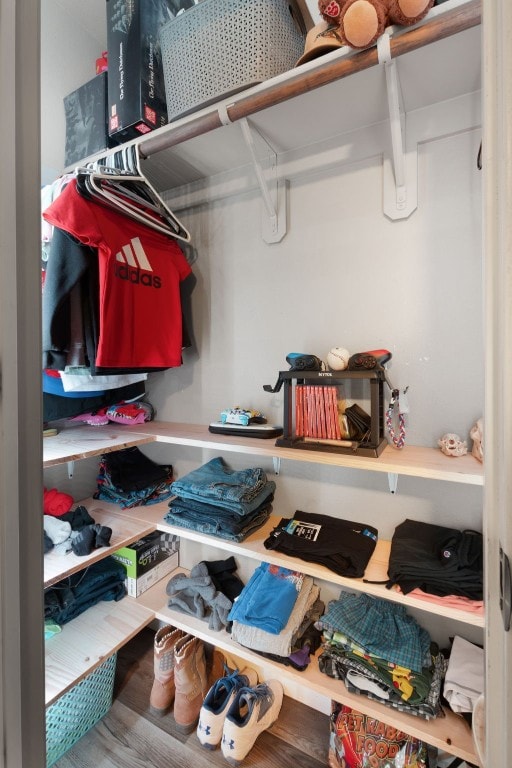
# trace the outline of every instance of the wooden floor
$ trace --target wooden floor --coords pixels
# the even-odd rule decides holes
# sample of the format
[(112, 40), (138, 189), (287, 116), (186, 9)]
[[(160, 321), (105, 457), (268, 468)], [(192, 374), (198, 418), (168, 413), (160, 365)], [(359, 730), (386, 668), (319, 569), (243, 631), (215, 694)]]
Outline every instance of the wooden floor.
[[(113, 705), (108, 714), (53, 766), (58, 768), (211, 768), (228, 765), (220, 750), (208, 751), (201, 746), (194, 732), (186, 736), (177, 731), (171, 713), (162, 718), (153, 716), (149, 711), (149, 696), (153, 679), (153, 631), (146, 629), (119, 651)], [(261, 734), (243, 764), (245, 768), (324, 768), (329, 765), (327, 760), (329, 731), (328, 716), (285, 697), (279, 718), (271, 729)]]

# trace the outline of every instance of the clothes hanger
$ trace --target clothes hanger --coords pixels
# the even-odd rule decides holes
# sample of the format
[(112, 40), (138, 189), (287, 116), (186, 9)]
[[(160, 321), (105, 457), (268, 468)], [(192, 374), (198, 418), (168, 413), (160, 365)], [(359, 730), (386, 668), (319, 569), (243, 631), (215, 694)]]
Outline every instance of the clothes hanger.
[(190, 234), (168, 207), (142, 172), (139, 153), (135, 144), (123, 147), (110, 155), (84, 167), (80, 167), (75, 170), (78, 191), (86, 197), (102, 203), (168, 236), (187, 242), (191, 241)]
[[(136, 161), (136, 154), (127, 152), (130, 148), (125, 148), (114, 154), (104, 165), (101, 160), (83, 169), (78, 169), (78, 175), (82, 182), (77, 186), (80, 193), (86, 192), (87, 197), (103, 203), (148, 226), (168, 236), (190, 242), (190, 235), (168, 208), (140, 170), (140, 166)], [(131, 203), (121, 189), (130, 193)]]
[[(167, 218), (162, 216), (159, 210), (152, 206), (153, 210), (149, 209), (143, 198), (139, 198), (139, 203), (131, 202), (129, 198), (122, 195), (121, 191), (115, 187), (115, 181), (125, 177), (109, 177), (108, 184), (94, 173), (85, 178), (87, 190), (93, 198), (126, 215), (168, 236), (180, 238), (181, 233), (168, 223)], [(113, 179), (114, 185), (109, 181)]]

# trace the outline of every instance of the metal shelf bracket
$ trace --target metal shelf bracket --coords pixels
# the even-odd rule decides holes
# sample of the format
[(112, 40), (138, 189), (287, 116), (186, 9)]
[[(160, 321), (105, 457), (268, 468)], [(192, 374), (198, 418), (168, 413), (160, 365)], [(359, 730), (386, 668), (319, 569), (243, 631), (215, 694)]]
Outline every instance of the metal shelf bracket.
[[(287, 223), (286, 218), (286, 181), (277, 179), (277, 154), (262, 135), (252, 127), (246, 117), (239, 120), (244, 140), (249, 151), (262, 197), (263, 203), (262, 236), (265, 242), (270, 243), (280, 242), (286, 234)], [(258, 158), (256, 151), (256, 139), (264, 143), (266, 156), (263, 162)]]
[(386, 156), (384, 160), (384, 177), (383, 206), (385, 215), (392, 219), (400, 219), (407, 218), (417, 207), (417, 145), (412, 150), (406, 149), (405, 132), (405, 117), (400, 114), (400, 88), (396, 61), (391, 59), (390, 37), (388, 33), (384, 33), (377, 41), (378, 62), (383, 64), (386, 78), (386, 84), (390, 125), (392, 159)]
[(273, 465), (275, 474), (278, 475), (280, 474), (280, 469), (281, 461), (280, 457), (272, 457)]
[(69, 479), (72, 479), (74, 474), (74, 467), (75, 463), (73, 460), (67, 462), (67, 466), (68, 476)]
[(397, 494), (398, 474), (396, 473), (388, 473), (388, 481), (389, 489), (392, 494)]

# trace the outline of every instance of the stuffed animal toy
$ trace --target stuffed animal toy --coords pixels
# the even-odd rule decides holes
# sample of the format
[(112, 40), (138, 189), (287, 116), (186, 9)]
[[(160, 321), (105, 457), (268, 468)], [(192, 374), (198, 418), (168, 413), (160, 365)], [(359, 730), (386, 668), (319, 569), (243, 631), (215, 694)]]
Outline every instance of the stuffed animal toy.
[(351, 48), (365, 48), (375, 43), (388, 25), (397, 24), (404, 26), (409, 26), (423, 19), (434, 4), (434, 0), (318, 0), (319, 11), (323, 19), (329, 23), (338, 25), (341, 36)]

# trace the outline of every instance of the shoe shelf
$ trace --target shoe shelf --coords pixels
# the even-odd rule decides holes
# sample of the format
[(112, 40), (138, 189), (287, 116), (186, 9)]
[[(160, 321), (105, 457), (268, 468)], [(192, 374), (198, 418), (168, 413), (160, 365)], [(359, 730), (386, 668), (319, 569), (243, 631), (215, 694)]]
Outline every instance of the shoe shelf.
[(137, 603), (128, 596), (118, 601), (101, 601), (71, 621), (63, 625), (61, 632), (45, 640), (45, 702), (48, 707), (116, 652), (132, 638), (153, 621), (154, 611)]
[(404, 475), (474, 485), (483, 485), (483, 465), (471, 455), (455, 458), (444, 455), (439, 449), (419, 446), (407, 446), (399, 450), (388, 445), (378, 458), (321, 451), (312, 451), (276, 446), (273, 439), (264, 439), (214, 434), (209, 432), (207, 426), (202, 425), (159, 422), (155, 421), (129, 429), (132, 434), (138, 433), (147, 437), (152, 436), (156, 442), (247, 454), (256, 456), (329, 465), (345, 468)]
[(387, 589), (384, 584), (366, 583), (364, 579), (376, 582), (386, 582), (391, 542), (386, 540), (379, 540), (366, 570), (364, 578), (347, 578), (336, 574), (320, 564), (310, 563), (264, 547), (264, 541), (281, 519), (281, 515), (272, 515), (264, 526), (239, 543), (166, 523), (164, 517), (167, 510), (167, 501), (146, 508), (140, 507), (124, 511), (123, 515), (141, 515), (147, 523), (152, 522), (157, 530), (178, 535), (182, 538), (210, 546), (217, 547), (236, 556), (253, 559), (259, 562), (266, 562), (291, 569), (298, 570), (318, 580), (338, 585), (352, 591), (362, 592), (410, 607), (480, 628), (484, 628), (484, 616), (472, 611), (436, 603), (420, 598), (407, 595), (392, 589)]
[(318, 666), (317, 658), (313, 659), (307, 670), (300, 672), (266, 658), (234, 642), (226, 631), (212, 632), (205, 621), (168, 608), (164, 583), (160, 582), (136, 599), (137, 604), (141, 604), (154, 612), (156, 618), (190, 633), (206, 642), (214, 645), (229, 656), (234, 656), (243, 659), (256, 668), (263, 666), (271, 670), (271, 675), (279, 679), (287, 695), (297, 698), (297, 690), (313, 691), (322, 696), (341, 702), (404, 731), (409, 734), (477, 766), (478, 760), (475, 752), (471, 731), (465, 720), (449, 710), (445, 710), (445, 717), (427, 721), (422, 719), (387, 707), (372, 700), (347, 691), (342, 681), (333, 679), (321, 672)]

